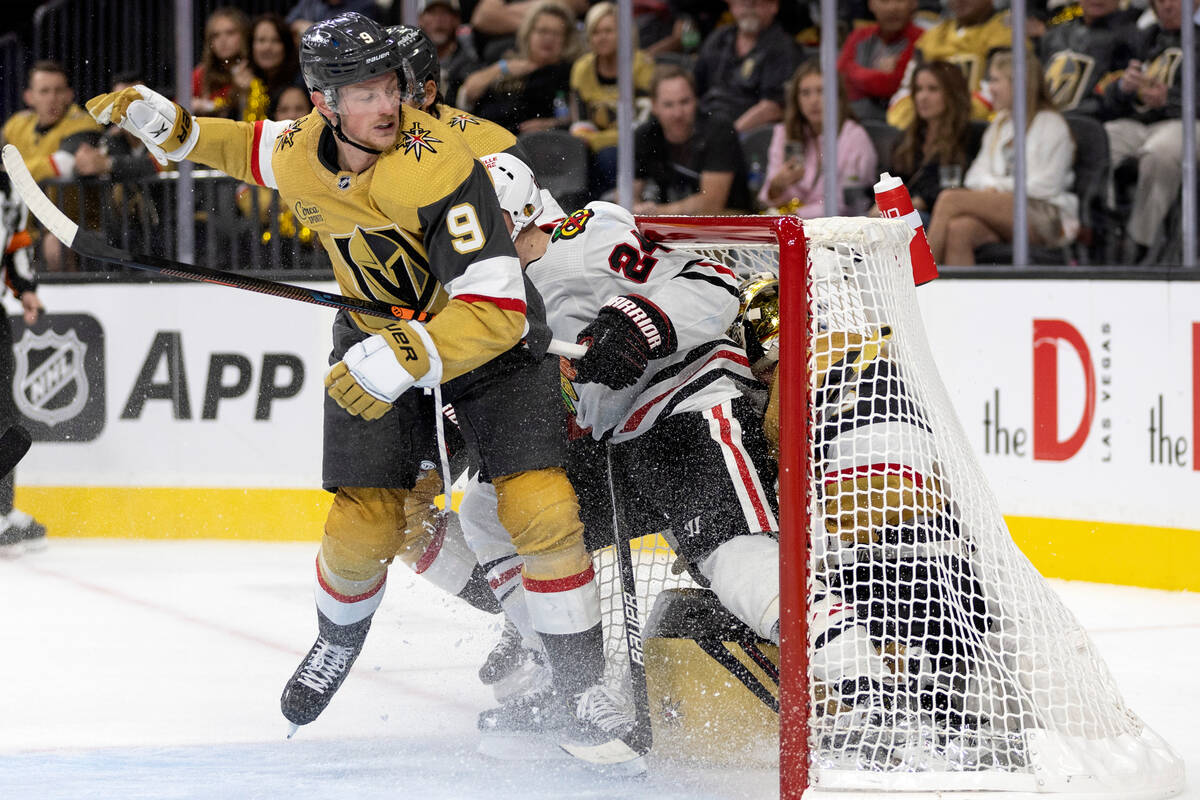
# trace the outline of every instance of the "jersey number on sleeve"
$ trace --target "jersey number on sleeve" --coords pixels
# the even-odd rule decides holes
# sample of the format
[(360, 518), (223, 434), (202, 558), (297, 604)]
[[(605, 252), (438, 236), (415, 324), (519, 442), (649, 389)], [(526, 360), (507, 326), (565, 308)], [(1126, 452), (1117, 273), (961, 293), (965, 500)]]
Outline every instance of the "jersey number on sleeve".
[(470, 203), (462, 203), (449, 209), (446, 218), (447, 229), (451, 236), (454, 249), (461, 254), (465, 254), (476, 251), (484, 244), (485, 240), (475, 209)]
[(624, 274), (627, 279), (640, 284), (646, 282), (659, 260), (651, 254), (658, 250), (667, 248), (642, 236), (637, 230), (631, 231), (639, 243), (640, 249), (626, 242), (622, 242), (613, 248), (608, 259), (610, 267), (613, 271)]

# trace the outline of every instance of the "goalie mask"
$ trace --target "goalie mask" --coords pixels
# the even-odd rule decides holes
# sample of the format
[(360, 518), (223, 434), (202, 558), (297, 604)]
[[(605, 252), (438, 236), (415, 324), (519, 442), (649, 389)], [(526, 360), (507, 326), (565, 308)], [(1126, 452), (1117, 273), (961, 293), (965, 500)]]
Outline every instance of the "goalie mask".
[(501, 209), (509, 213), (513, 224), (512, 238), (514, 242), (522, 230), (537, 219), (543, 211), (543, 205), (540, 188), (530, 168), (518, 158), (508, 153), (496, 153), (480, 159), (487, 169), (492, 180)]
[(739, 312), (729, 332), (731, 337), (745, 348), (753, 371), (757, 374), (772, 369), (778, 359), (779, 313), (778, 278), (771, 272), (759, 272), (743, 281), (739, 287)]

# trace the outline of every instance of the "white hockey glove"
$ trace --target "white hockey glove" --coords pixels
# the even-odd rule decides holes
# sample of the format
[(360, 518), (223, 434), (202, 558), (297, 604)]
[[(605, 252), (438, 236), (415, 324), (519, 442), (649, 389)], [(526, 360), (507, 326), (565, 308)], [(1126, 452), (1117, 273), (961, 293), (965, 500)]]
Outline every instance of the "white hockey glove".
[(400, 321), (389, 325), (377, 333), (350, 347), (339, 363), (334, 365), (325, 378), (325, 384), (331, 397), (350, 413), (372, 419), (382, 416), (402, 393), (413, 386), (425, 388), (439, 385), (442, 373), (442, 363), (432, 339), (420, 323)]
[(174, 102), (141, 84), (118, 92), (101, 94), (86, 102), (86, 107), (95, 120), (102, 124), (115, 124), (138, 137), (161, 165), (185, 159), (198, 141), (199, 129), (190, 113)]

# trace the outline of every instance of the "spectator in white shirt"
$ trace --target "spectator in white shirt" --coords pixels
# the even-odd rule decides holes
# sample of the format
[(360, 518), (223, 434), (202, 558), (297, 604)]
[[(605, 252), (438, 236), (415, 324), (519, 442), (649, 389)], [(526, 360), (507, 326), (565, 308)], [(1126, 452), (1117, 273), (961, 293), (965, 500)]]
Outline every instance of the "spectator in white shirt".
[[(997, 114), (984, 133), (980, 151), (967, 172), (962, 189), (946, 189), (939, 194), (933, 210), (928, 239), (936, 262), (948, 265), (973, 265), (975, 247), (992, 242), (1011, 242), (1013, 238), (1013, 127), (1011, 115), (1013, 96), (1011, 51), (998, 51), (991, 59), (987, 80)], [(1069, 127), (1050, 99), (1039, 60), (1031, 50), (1026, 53), (1027, 94), (1026, 173), (1028, 240), (1035, 246), (1059, 246), (1073, 241), (1079, 229), (1078, 198), (1072, 193), (1075, 146)]]

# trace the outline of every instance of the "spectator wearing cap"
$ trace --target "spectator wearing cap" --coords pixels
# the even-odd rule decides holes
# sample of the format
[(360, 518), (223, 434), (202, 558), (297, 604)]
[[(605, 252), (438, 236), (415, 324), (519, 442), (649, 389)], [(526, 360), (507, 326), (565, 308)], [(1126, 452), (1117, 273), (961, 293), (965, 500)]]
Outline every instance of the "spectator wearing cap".
[(480, 68), (482, 63), (468, 36), (459, 36), (458, 32), (461, 25), (461, 8), (459, 0), (421, 0), (418, 24), (435, 46), (440, 66), (438, 85), (444, 96), (454, 101), (460, 88), (466, 77)]
[(783, 114), (784, 84), (796, 69), (798, 58), (797, 47), (777, 21), (780, 0), (727, 0), (734, 23), (717, 29), (703, 42), (694, 71), (701, 112), (729, 117), (738, 133), (780, 120)]

